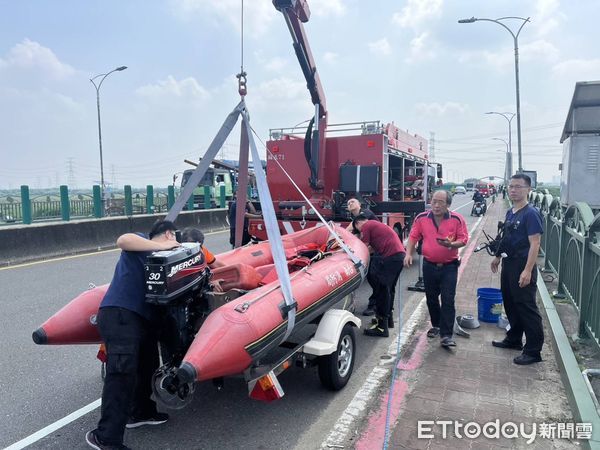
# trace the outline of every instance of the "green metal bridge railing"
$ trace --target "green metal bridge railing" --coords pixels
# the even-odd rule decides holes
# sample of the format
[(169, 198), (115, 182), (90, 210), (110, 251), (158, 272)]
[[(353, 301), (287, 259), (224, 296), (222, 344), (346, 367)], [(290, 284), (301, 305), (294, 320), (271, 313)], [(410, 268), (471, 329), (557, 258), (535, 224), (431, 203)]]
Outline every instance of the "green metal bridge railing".
[(579, 202), (564, 208), (558, 199), (547, 193), (534, 192), (530, 195), (529, 202), (541, 210), (544, 223), (544, 234), (541, 245), (545, 258), (544, 270), (555, 274), (558, 278), (558, 290), (557, 295), (566, 297), (574, 304), (579, 313), (579, 335), (589, 334), (600, 348), (600, 212), (594, 212), (587, 203)]
[[(167, 188), (167, 192), (155, 192), (153, 185), (148, 185), (145, 190), (135, 191), (128, 185), (124, 186), (123, 196), (107, 198), (103, 209), (99, 186), (93, 186), (93, 194), (79, 194), (77, 198), (70, 198), (67, 186), (60, 186), (60, 195), (45, 195), (30, 199), (29, 187), (24, 185), (21, 189), (21, 197), (11, 198), (7, 201), (0, 200), (0, 224), (8, 224), (17, 223), (30, 224), (35, 221), (58, 220), (68, 221), (74, 218), (98, 218), (110, 216), (131, 216), (135, 214), (143, 214), (166, 213), (175, 202), (175, 189), (172, 185)], [(225, 195), (225, 186), (221, 186), (220, 196), (212, 199), (209, 195), (200, 207), (209, 208), (213, 207), (222, 208), (227, 207)], [(194, 202), (192, 197), (188, 203), (188, 209), (194, 209)]]

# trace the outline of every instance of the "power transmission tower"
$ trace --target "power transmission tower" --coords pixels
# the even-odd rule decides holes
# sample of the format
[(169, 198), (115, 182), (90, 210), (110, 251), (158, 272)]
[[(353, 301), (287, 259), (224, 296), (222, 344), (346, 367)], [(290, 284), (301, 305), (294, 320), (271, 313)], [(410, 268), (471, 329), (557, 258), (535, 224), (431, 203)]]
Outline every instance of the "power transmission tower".
[(70, 189), (76, 189), (76, 183), (74, 165), (74, 157), (69, 157), (67, 160), (68, 175), (68, 179), (67, 183)]
[(111, 164), (111, 182), (113, 191), (117, 189), (116, 176), (115, 165), (113, 164)]

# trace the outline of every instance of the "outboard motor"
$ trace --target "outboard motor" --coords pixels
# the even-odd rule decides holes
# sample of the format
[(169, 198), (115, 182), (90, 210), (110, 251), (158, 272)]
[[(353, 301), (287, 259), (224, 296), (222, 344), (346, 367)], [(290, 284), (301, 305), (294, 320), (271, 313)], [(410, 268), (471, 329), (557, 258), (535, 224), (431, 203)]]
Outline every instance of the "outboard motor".
[(193, 385), (189, 384), (175, 386), (170, 383), (176, 369), (180, 364), (203, 321), (210, 312), (208, 303), (205, 295), (209, 288), (210, 271), (207, 267), (200, 243), (182, 243), (181, 247), (167, 251), (154, 252), (148, 258), (145, 266), (146, 278), (146, 301), (156, 306), (160, 322), (159, 342), (163, 364), (154, 374), (153, 390), (157, 401), (169, 408), (180, 409), (192, 399)]

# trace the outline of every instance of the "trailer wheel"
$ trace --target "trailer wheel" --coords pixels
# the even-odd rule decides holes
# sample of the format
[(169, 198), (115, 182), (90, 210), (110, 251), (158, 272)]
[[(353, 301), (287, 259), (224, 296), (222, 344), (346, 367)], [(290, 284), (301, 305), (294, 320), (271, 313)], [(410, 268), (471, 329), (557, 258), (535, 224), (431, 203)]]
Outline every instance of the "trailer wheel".
[(322, 384), (327, 388), (331, 390), (339, 390), (343, 388), (349, 380), (353, 370), (355, 355), (355, 334), (353, 326), (348, 322), (343, 328), (337, 346), (337, 351), (329, 355), (319, 357), (318, 366), (319, 377)]

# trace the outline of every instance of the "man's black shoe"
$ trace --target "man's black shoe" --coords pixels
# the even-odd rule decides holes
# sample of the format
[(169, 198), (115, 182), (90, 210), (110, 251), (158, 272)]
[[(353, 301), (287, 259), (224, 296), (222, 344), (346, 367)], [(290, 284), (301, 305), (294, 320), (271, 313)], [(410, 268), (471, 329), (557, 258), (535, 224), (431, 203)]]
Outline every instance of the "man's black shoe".
[(514, 343), (504, 340), (500, 341), (492, 341), (492, 344), (494, 347), (507, 349), (522, 350), (524, 346), (520, 343)]
[(362, 313), (363, 316), (371, 316), (375, 315), (375, 312), (373, 308), (369, 307), (367, 307)]
[(542, 360), (541, 356), (534, 356), (525, 354), (521, 354), (513, 359), (514, 363), (520, 365), (527, 365), (539, 362), (543, 361)]
[(98, 437), (97, 438), (96, 430), (92, 430), (87, 432), (85, 438), (87, 444), (91, 447), (97, 450), (131, 450), (130, 448), (122, 444), (118, 445), (114, 445), (106, 444), (102, 443)]
[(135, 428), (146, 425), (159, 425), (167, 422), (169, 418), (169, 414), (157, 412), (151, 416), (142, 418), (138, 417), (131, 417), (125, 427), (129, 429)]
[(442, 347), (447, 347), (445, 348), (452, 347), (456, 347), (456, 343), (451, 336), (442, 337), (440, 343)]
[(389, 337), (389, 334), (387, 322), (387, 318), (377, 318), (377, 322), (372, 323), (370, 327), (364, 330), (364, 334), (368, 336), (383, 337)]
[(427, 337), (429, 338), (433, 338), (439, 336), (440, 332), (440, 331), (439, 327), (431, 327), (427, 332)]

